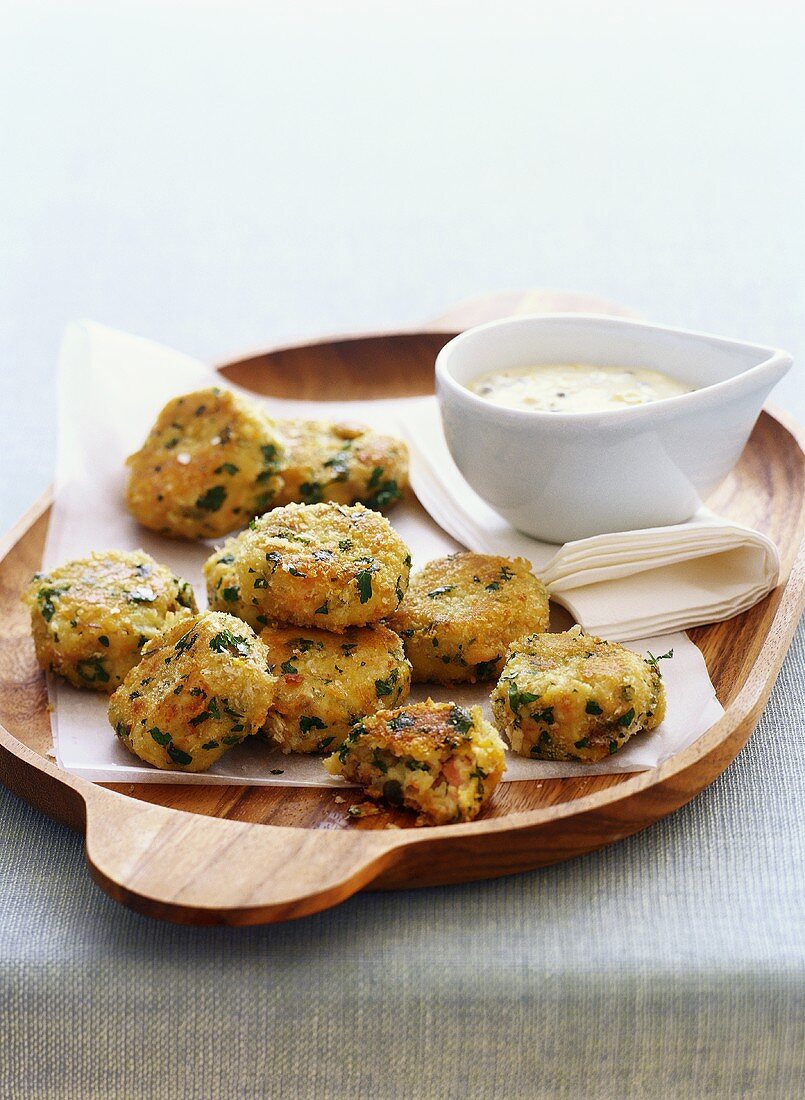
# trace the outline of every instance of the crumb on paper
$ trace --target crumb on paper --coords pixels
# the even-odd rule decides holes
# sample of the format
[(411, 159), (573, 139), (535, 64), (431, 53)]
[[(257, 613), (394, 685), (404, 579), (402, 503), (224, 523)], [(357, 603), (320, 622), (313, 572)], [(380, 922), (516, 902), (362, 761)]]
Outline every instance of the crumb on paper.
[(46, 751), (46, 757), (56, 762), (57, 758), (54, 749), (52, 747)]
[(55, 708), (53, 703), (49, 701), (46, 705), (45, 708), (46, 712), (51, 713), (53, 713)]
[(284, 774), (284, 769), (280, 769), (274, 768), (276, 769), (270, 769), (270, 774), (273, 775), (279, 775)]

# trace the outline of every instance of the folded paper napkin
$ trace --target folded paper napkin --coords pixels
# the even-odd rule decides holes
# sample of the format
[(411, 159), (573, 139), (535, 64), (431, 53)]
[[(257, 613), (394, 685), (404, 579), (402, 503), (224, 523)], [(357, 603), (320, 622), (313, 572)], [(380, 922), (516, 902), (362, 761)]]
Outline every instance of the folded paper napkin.
[[(668, 694), (668, 713), (658, 730), (633, 738), (623, 750), (598, 765), (530, 760), (509, 754), (506, 781), (607, 772), (632, 772), (654, 768), (695, 741), (722, 716), (701, 652), (687, 637), (664, 623), (689, 624), (732, 613), (759, 598), (773, 582), (776, 566), (775, 549), (754, 533), (730, 527), (714, 518), (671, 531), (685, 532), (685, 555), (692, 571), (681, 593), (683, 557), (666, 531), (588, 540), (557, 550), (516, 534), (470, 492), (447, 455), (434, 398), (416, 398), (399, 401), (301, 402), (268, 398), (264, 406), (273, 416), (360, 420), (407, 436), (412, 446), (414, 488), (427, 512), (410, 497), (395, 507), (389, 519), (411, 549), (416, 566), (464, 546), (526, 556), (586, 628), (634, 639), (635, 622), (644, 633), (631, 647), (642, 653), (674, 651), (673, 659), (662, 663)], [(212, 544), (165, 539), (139, 526), (124, 507), (125, 457), (140, 446), (161, 407), (174, 395), (222, 382), (206, 365), (157, 344), (86, 322), (69, 326), (63, 345), (59, 376), (59, 442), (56, 492), (43, 560), (46, 568), (101, 548), (134, 549), (140, 547), (192, 583), (204, 605), (203, 565)], [(106, 715), (108, 699), (50, 678), (55, 751), (61, 767), (98, 782), (154, 782), (155, 770), (132, 757), (112, 734)], [(343, 781), (327, 775), (316, 757), (272, 753), (252, 739), (230, 751), (204, 775), (176, 772), (159, 774), (160, 782), (344, 786)], [(416, 685), (411, 700), (431, 694), (437, 699), (489, 706), (489, 684), (447, 686)], [(729, 564), (725, 533), (732, 530), (732, 551), (745, 557), (743, 581), (737, 565)], [(766, 547), (768, 580), (759, 581), (758, 546)], [(747, 597), (750, 582), (757, 594)]]
[(415, 493), (433, 519), (463, 545), (476, 552), (523, 556), (530, 560), (555, 601), (565, 606), (587, 632), (623, 641), (677, 631), (729, 618), (753, 606), (777, 584), (780, 563), (777, 548), (766, 535), (718, 516), (703, 506), (687, 523), (657, 528), (606, 534), (567, 543), (562, 546), (541, 542), (515, 530), (477, 495), (462, 477), (448, 450), (435, 397), (407, 403), (400, 415), (400, 429), (409, 443), (412, 459), (411, 480)]

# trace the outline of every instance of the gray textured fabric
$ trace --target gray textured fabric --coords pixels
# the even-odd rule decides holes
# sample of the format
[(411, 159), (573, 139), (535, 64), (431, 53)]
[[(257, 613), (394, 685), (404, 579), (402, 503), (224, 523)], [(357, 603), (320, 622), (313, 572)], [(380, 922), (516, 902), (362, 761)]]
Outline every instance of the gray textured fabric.
[(79, 839), (0, 789), (0, 991), (0, 1096), (12, 1098), (152, 1098), (186, 1100), (211, 1097), (368, 1098), (795, 1097), (801, 1094), (803, 1068), (803, 790), (805, 630), (801, 629), (759, 729), (732, 768), (688, 806), (643, 833), (604, 851), (539, 872), (460, 887), (359, 896), (334, 910), (291, 924), (253, 929), (187, 929), (140, 918), (107, 899), (87, 878)]

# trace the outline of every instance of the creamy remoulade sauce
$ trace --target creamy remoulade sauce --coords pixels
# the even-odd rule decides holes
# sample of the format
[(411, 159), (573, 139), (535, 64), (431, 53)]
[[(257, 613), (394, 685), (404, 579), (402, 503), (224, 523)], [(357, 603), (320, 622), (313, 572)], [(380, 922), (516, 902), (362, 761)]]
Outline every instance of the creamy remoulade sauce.
[(692, 388), (658, 371), (645, 368), (627, 368), (581, 364), (535, 365), (488, 372), (467, 385), (470, 391), (495, 404), (520, 410), (567, 412), (587, 412), (608, 411), (651, 402), (689, 392)]

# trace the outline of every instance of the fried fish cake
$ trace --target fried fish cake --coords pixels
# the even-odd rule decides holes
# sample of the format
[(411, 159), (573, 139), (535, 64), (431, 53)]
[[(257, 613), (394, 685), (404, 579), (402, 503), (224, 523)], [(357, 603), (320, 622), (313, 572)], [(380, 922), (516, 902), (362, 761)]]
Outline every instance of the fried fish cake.
[(659, 725), (665, 714), (665, 691), (657, 658), (644, 659), (621, 645), (581, 634), (576, 626), (568, 633), (531, 635), (511, 644), (500, 680), (491, 695), (492, 707), (499, 730), (507, 737), (513, 750), (521, 755), (550, 760), (574, 760), (593, 764), (613, 754), (631, 737), (642, 730), (651, 730)]
[(245, 526), (253, 516), (270, 508), (282, 482), (276, 471), (282, 456), (282, 445), (272, 422), (258, 409), (226, 389), (210, 388), (174, 398), (162, 409), (142, 448), (126, 460), (130, 470), (125, 504), (141, 524), (164, 535), (186, 539), (219, 537)]
[(422, 814), (435, 824), (472, 820), (492, 794), (505, 771), (505, 746), (494, 727), (485, 720), (480, 707), (465, 708), (452, 704), (429, 701), (380, 712), (357, 723), (340, 749), (323, 762), (330, 774), (341, 775), (363, 787), (369, 796), (376, 799), (383, 798), (393, 806), (405, 806)]
[(360, 505), (347, 506), (330, 503), (286, 505), (254, 520), (248, 529), (228, 541), (210, 557), (204, 567), (210, 607), (235, 614), (257, 629), (277, 621), (341, 632), (351, 626), (363, 626), (386, 617), (395, 610), (407, 590), (411, 559), (408, 549), (383, 516)]
[(108, 717), (120, 741), (138, 758), (161, 769), (199, 772), (207, 770), (226, 750), (260, 729), (276, 692), (277, 677), (267, 670), (268, 654), (264, 645), (244, 622), (222, 613), (208, 612), (175, 622), (145, 647), (142, 659), (110, 698)]
[(312, 420), (283, 420), (277, 422), (285, 453), (279, 469), (284, 485), (276, 494), (275, 505), (297, 502), (312, 504), (327, 501), (350, 505), (359, 502), (375, 510), (384, 510), (400, 499), (408, 481), (408, 450), (403, 440), (376, 432), (362, 425), (351, 423), (334, 423)]
[(544, 586), (532, 572), (528, 560), (466, 552), (431, 561), (412, 575), (407, 593), (399, 608), (389, 619), (389, 626), (403, 637), (407, 656), (412, 665), (414, 681), (443, 683), (494, 680), (501, 674), (508, 644), (524, 634), (547, 630), (549, 619), (548, 597)]
[(265, 733), (285, 752), (331, 752), (345, 740), (356, 721), (383, 708), (395, 706), (407, 697), (410, 685), (410, 668), (399, 637), (382, 624), (349, 629), (340, 635), (317, 629), (281, 626), (268, 627), (259, 634), (269, 653), (269, 666), (279, 677), (277, 696), (266, 718)]
[(41, 667), (63, 677), (77, 687), (108, 693), (113, 692), (140, 658), (143, 645), (162, 631), (169, 616), (189, 617), (197, 610), (192, 587), (141, 550), (126, 552), (112, 550), (69, 562), (53, 570), (35, 574), (23, 597), (31, 612), (32, 631), (38, 661)]

